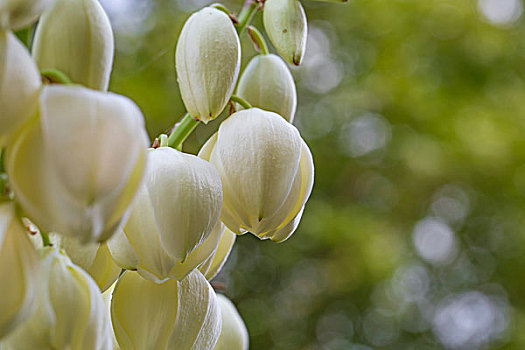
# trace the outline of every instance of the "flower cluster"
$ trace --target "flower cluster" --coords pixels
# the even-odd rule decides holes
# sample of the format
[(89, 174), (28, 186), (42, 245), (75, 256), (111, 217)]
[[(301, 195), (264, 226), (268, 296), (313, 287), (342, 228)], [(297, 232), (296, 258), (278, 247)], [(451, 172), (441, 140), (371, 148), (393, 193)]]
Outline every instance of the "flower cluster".
[[(170, 136), (161, 135), (150, 149), (141, 109), (127, 97), (107, 92), (113, 61), (114, 42), (110, 21), (97, 0), (5, 0), (0, 5), (0, 148), (2, 155), (0, 190), (0, 279), (4, 284), (0, 305), (0, 349), (248, 349), (248, 332), (234, 305), (225, 296), (216, 294), (209, 281), (217, 275), (228, 257), (238, 235), (248, 233), (280, 243), (290, 237), (297, 228), (313, 186), (314, 170), (312, 153), (292, 123), (297, 105), (295, 82), (284, 60), (297, 66), (305, 53), (307, 22), (299, 0), (272, 0), (248, 2), (237, 17), (218, 4), (203, 8), (189, 17), (180, 34), (175, 55), (177, 79), (187, 114)], [(207, 123), (222, 114), (229, 103), (232, 112), (196, 156), (181, 152), (182, 143), (199, 122)], [(241, 59), (240, 34), (247, 30), (261, 54), (253, 58), (239, 78)], [(248, 25), (254, 13), (263, 8), (264, 27), (279, 55), (270, 54), (258, 29)], [(36, 24), (31, 53), (12, 31)]]

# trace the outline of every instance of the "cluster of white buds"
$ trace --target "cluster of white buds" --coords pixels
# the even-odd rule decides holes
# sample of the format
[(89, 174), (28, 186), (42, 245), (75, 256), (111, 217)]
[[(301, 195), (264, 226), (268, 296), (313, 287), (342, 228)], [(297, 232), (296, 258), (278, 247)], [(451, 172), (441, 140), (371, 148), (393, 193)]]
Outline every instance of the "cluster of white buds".
[[(176, 72), (182, 98), (188, 113), (169, 136), (161, 135), (150, 149), (141, 111), (130, 99), (107, 91), (113, 63), (114, 45), (110, 20), (97, 0), (3, 0), (0, 4), (0, 155), (0, 176), (8, 182), (0, 182), (0, 279), (4, 285), (0, 303), (0, 348), (7, 350), (24, 349), (105, 349), (248, 350), (248, 330), (231, 300), (216, 294), (209, 281), (219, 273), (229, 256), (238, 235), (249, 232), (260, 238), (282, 243), (296, 230), (313, 187), (314, 169), (312, 154), (293, 123), (297, 105), (296, 86), (286, 62), (299, 65), (305, 53), (307, 26), (305, 14), (299, 0), (254, 0), (246, 3), (238, 17), (219, 4), (204, 8), (190, 16), (182, 29), (175, 52)], [(181, 151), (183, 141), (200, 122), (207, 123), (222, 114), (228, 104), (240, 110), (229, 115), (196, 156)], [(240, 36), (248, 26), (250, 37), (261, 53), (251, 60), (238, 81), (241, 62)], [(265, 29), (280, 56), (270, 54), (260, 32), (248, 24), (262, 5)], [(31, 53), (12, 31), (36, 25)]]

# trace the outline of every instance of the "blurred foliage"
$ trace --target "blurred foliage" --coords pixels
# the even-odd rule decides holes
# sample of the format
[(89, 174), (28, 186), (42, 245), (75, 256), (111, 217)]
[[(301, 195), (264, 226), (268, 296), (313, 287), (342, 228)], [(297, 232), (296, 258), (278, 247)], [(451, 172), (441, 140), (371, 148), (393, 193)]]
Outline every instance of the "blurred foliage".
[[(307, 54), (303, 67), (292, 69), (298, 85), (299, 105), (295, 123), (313, 151), (316, 167), (315, 187), (300, 226), (290, 240), (282, 244), (260, 241), (251, 235), (240, 236), (228, 264), (218, 279), (226, 284), (226, 293), (237, 305), (250, 331), (251, 349), (406, 349), (525, 349), (525, 225), (525, 42), (521, 0), (356, 0), (345, 5), (304, 1), (310, 27)], [(117, 51), (111, 89), (134, 99), (145, 113), (151, 138), (169, 129), (184, 112), (174, 73), (174, 48), (179, 31), (188, 15), (210, 1), (170, 0), (103, 0), (116, 32)], [(218, 125), (218, 121), (199, 127), (184, 147), (193, 154)], [(244, 36), (243, 40), (244, 64), (256, 52)], [(240, 8), (240, 1), (226, 1), (226, 5), (235, 12)], [(261, 29), (260, 14), (253, 22)]]

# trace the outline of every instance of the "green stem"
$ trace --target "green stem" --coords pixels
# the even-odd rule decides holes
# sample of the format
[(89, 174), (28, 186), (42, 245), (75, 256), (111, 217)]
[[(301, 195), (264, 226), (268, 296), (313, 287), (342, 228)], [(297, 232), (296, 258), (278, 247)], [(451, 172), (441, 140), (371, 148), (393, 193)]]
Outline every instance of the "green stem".
[(265, 55), (269, 54), (269, 51), (268, 46), (263, 36), (259, 30), (255, 27), (250, 25), (247, 27), (247, 31), (249, 35), (249, 36), (253, 43), (256, 49), (260, 54)]
[(254, 0), (248, 0), (244, 5), (242, 9), (237, 18), (238, 21), (237, 26), (237, 32), (240, 36), (248, 25), (249, 25), (259, 8), (259, 4)]
[(234, 95), (233, 94), (230, 98), (231, 101), (239, 104), (245, 109), (249, 109), (253, 107), (251, 104), (244, 99), (238, 96)]
[(194, 119), (187, 113), (186, 114), (181, 121), (175, 128), (170, 135), (167, 140), (168, 146), (174, 148), (178, 150), (182, 150), (182, 144), (197, 126), (199, 123), (199, 121)]
[(42, 237), (42, 242), (44, 247), (50, 246), (52, 245), (48, 235), (45, 232), (41, 231), (40, 230), (41, 239)]
[(59, 70), (55, 69), (45, 69), (40, 71), (41, 76), (46, 80), (47, 80), (49, 84), (60, 84), (69, 85), (73, 84), (69, 77), (64, 73)]

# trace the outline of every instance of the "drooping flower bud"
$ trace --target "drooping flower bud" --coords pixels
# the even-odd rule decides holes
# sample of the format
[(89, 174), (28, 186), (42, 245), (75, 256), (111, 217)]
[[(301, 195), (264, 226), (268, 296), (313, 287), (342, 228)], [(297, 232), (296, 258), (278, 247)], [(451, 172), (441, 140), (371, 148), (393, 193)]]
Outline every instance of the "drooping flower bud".
[(106, 242), (102, 243), (93, 243), (81, 244), (77, 239), (70, 237), (61, 237), (58, 244), (66, 253), (72, 262), (84, 269), (94, 280), (97, 284), (101, 291), (104, 291), (112, 285), (117, 279), (122, 269), (112, 260), (111, 255)]
[(28, 217), (39, 227), (47, 232), (59, 232), (63, 235), (75, 237), (84, 243), (106, 240), (118, 229), (140, 185), (145, 166), (147, 141), (142, 114), (136, 105), (126, 98), (115, 94), (98, 92), (80, 87), (54, 85), (45, 87), (41, 93), (39, 102), (40, 116), (24, 126), (8, 149), (6, 155), (6, 167), (12, 188)]
[(221, 294), (216, 294), (221, 311), (222, 321), (222, 327), (219, 339), (214, 349), (215, 350), (249, 350), (249, 335), (245, 324), (238, 312), (234, 304), (225, 296)]
[(231, 19), (223, 12), (214, 8), (206, 7), (192, 15), (186, 22), (180, 35), (176, 50), (176, 64), (177, 78), (183, 101), (187, 110), (191, 116), (206, 123), (219, 115), (226, 105), (234, 89), (239, 74), (241, 54), (239, 40)]
[(0, 3), (0, 30), (5, 29), (19, 30), (35, 22), (49, 4), (50, 5), (53, 0), (2, 0)]
[(37, 255), (30, 241), (24, 228), (18, 219), (15, 214), (14, 206), (10, 203), (5, 203), (0, 205), (0, 280), (3, 284), (0, 300), (0, 339), (4, 338), (5, 336), (23, 322), (31, 313), (35, 305), (35, 299), (40, 282)]
[(56, 0), (54, 5), (42, 15), (36, 31), (33, 49), (33, 54), (40, 69), (57, 69), (63, 72), (74, 82), (96, 90), (106, 91), (108, 87), (114, 52), (114, 40), (110, 22), (104, 10), (98, 0)]
[(199, 156), (209, 161), (218, 171), (222, 180), (224, 200), (221, 220), (229, 229), (238, 234), (248, 231), (263, 239), (269, 238), (277, 242), (285, 241), (295, 230), (300, 220), (304, 206), (310, 194), (313, 185), (314, 169), (312, 156), (308, 147), (295, 127), (273, 112), (264, 111), (257, 108), (251, 108), (233, 114), (221, 124), (217, 133), (209, 139), (200, 151)]
[(56, 247), (46, 247), (39, 250), (43, 286), (38, 292), (37, 308), (30, 318), (7, 337), (5, 344), (7, 349), (88, 349), (105, 350), (110, 348), (111, 342), (110, 324), (104, 302), (99, 289), (96, 284), (86, 272), (72, 263), (69, 258)]
[(168, 147), (161, 147), (148, 151), (148, 164), (143, 185), (135, 201), (129, 218), (122, 231), (117, 234), (115, 238), (109, 241), (109, 248), (115, 261), (123, 268), (136, 269), (144, 277), (156, 282), (161, 282), (169, 278), (181, 280), (189, 273), (210, 256), (216, 248), (223, 229), (219, 221), (222, 203), (222, 190), (220, 177), (215, 169), (207, 162), (195, 156), (183, 153)]
[(128, 271), (119, 279), (113, 294), (111, 304), (111, 315), (114, 331), (121, 349), (145, 349), (190, 350), (213, 349), (219, 337), (221, 326), (221, 316), (217, 298), (214, 291), (201, 273), (195, 270), (182, 281), (169, 280), (159, 285), (143, 278), (136, 272)]
[(301, 3), (297, 0), (266, 0), (264, 7), (263, 18), (264, 27), (272, 43), (277, 50), (280, 56), (289, 62), (295, 65), (300, 65), (305, 52), (307, 35), (307, 21), (305, 13)]
[(224, 265), (229, 256), (235, 242), (236, 236), (231, 230), (225, 228), (219, 240), (218, 246), (214, 252), (199, 266), (199, 270), (203, 273), (207, 280), (212, 280), (220, 271)]
[(10, 32), (4, 31), (0, 31), (0, 104), (1, 108), (0, 117), (0, 148), (4, 146), (8, 139), (16, 129), (20, 126), (31, 116), (35, 113), (41, 86), (41, 81), (39, 72), (28, 51), (18, 39)]
[(238, 85), (236, 94), (249, 102), (252, 106), (276, 113), (282, 116), (291, 123), (295, 114), (297, 102), (297, 97), (295, 84), (291, 73), (286, 64), (280, 57), (273, 54), (255, 56), (249, 63), (242, 74)]

